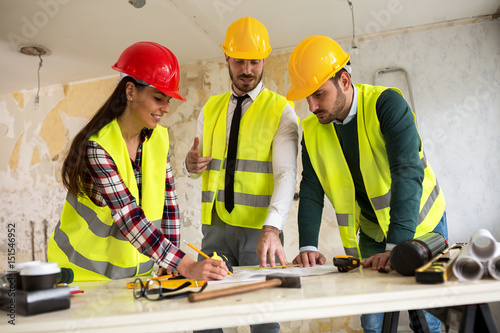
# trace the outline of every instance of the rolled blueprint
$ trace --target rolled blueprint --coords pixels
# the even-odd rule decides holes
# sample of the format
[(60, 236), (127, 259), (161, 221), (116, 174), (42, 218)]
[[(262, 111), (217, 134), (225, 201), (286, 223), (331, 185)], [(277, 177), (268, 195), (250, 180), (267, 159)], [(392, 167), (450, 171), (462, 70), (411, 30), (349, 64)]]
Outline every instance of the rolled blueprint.
[(481, 279), (484, 274), (484, 267), (482, 262), (472, 253), (471, 248), (471, 243), (467, 243), (462, 249), (459, 255), (455, 261), (453, 265), (453, 272), (457, 278), (461, 281), (472, 281)]
[(497, 251), (488, 261), (487, 265), (490, 276), (497, 280), (500, 280), (500, 243), (497, 242)]
[(472, 236), (470, 242), (471, 248), (470, 246), (471, 253), (477, 257), (481, 261), (486, 261), (490, 259), (496, 253), (497, 249), (497, 241), (488, 230), (484, 229), (478, 229)]

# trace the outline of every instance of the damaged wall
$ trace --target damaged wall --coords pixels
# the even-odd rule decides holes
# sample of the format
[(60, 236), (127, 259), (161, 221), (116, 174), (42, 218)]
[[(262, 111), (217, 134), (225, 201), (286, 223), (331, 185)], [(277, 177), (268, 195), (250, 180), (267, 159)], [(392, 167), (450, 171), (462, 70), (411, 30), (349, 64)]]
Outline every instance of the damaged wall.
[[(361, 42), (359, 54), (352, 54), (353, 83), (372, 83), (375, 70), (390, 66), (403, 66), (410, 74), (419, 126), (424, 146), (446, 197), (450, 242), (466, 242), (477, 228), (487, 228), (500, 241), (500, 228), (498, 223), (500, 188), (500, 138), (498, 132), (500, 121), (500, 65), (497, 61), (500, 57), (500, 23), (498, 19), (453, 26), (408, 31)], [(40, 90), (40, 107), (33, 110), (33, 98), (36, 92), (32, 90), (0, 95), (0, 190), (2, 194), (0, 230), (7, 230), (8, 224), (15, 223), (16, 262), (32, 260), (45, 260), (47, 240), (58, 220), (66, 193), (60, 182), (60, 168), (71, 139), (109, 95), (116, 85), (117, 76), (91, 81), (44, 87)], [(182, 237), (197, 246), (201, 244), (200, 215), (201, 181), (189, 179), (181, 172), (181, 165), (196, 133), (196, 120), (203, 105), (210, 95), (226, 92), (231, 86), (222, 53), (220, 59), (181, 65), (181, 92), (188, 102), (172, 101), (170, 114), (163, 117), (161, 124), (168, 128), (171, 136), (171, 156), (179, 199), (182, 225)], [(264, 86), (285, 95), (289, 85), (287, 66), (290, 50), (275, 50), (265, 63)], [(332, 208), (327, 201), (321, 230), (320, 249), (330, 261), (334, 255), (343, 253)], [(295, 201), (284, 230), (286, 257), (291, 261), (298, 252), (297, 205)], [(332, 331), (333, 320), (290, 322), (293, 331), (307, 331), (307, 327), (323, 332)], [(0, 243), (0, 270), (7, 269), (7, 232)], [(303, 119), (309, 114), (305, 100), (296, 103), (297, 114)], [(342, 320), (340, 332), (359, 331), (359, 325), (352, 323), (348, 325)], [(188, 248), (182, 248), (194, 258), (196, 254)], [(301, 162), (299, 152), (299, 176), (300, 181)]]

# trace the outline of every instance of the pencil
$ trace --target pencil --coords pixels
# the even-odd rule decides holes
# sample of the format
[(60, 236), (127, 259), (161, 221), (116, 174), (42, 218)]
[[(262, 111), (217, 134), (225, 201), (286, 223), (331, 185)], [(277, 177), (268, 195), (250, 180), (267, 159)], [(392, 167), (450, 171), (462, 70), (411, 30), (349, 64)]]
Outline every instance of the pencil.
[[(184, 244), (185, 243), (194, 250), (204, 257), (208, 259), (210, 258), (210, 257), (190, 243), (184, 240)], [(227, 273), (230, 275), (232, 274), (228, 269)]]
[(165, 275), (154, 277), (151, 279), (154, 280), (168, 279), (174, 276), (173, 274), (167, 274), (169, 275)]
[(210, 258), (210, 257), (190, 243), (184, 240), (185, 243), (190, 247), (201, 255), (206, 258)]

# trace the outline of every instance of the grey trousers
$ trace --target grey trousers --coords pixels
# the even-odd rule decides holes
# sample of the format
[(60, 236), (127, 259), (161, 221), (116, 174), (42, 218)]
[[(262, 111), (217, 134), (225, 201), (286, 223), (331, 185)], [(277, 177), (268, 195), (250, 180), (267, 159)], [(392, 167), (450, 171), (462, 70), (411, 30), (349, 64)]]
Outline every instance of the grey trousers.
[[(255, 229), (231, 226), (223, 222), (219, 217), (214, 207), (212, 214), (212, 225), (202, 225), (202, 231), (203, 235), (201, 251), (212, 257), (214, 250), (218, 254), (224, 254), (232, 266), (252, 266), (260, 264), (256, 251), (257, 242), (262, 229)], [(267, 324), (251, 325), (250, 328), (252, 333), (277, 333), (281, 330), (279, 323), (265, 323)], [(198, 333), (223, 333), (221, 328), (197, 331), (194, 331)], [(205, 259), (200, 254), (198, 260)], [(283, 244), (282, 234), (280, 234), (280, 235)]]

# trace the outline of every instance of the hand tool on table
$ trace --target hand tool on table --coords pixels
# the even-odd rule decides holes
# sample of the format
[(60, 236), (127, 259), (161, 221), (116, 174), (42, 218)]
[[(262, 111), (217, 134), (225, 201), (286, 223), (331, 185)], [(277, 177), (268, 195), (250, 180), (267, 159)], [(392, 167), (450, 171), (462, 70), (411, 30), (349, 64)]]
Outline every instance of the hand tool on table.
[(218, 253), (214, 251), (211, 258), (214, 259), (220, 260), (225, 262), (228, 269), (228, 274), (234, 273), (233, 272), (233, 268), (226, 256), (223, 254), (216, 254)]
[(274, 287), (289, 288), (301, 288), (301, 277), (297, 276), (278, 274), (272, 274), (266, 276), (266, 281), (244, 285), (240, 285), (233, 287), (203, 292), (189, 295), (188, 298), (189, 302), (195, 302), (212, 299), (220, 297), (234, 295), (262, 289)]
[(439, 254), (434, 257), (424, 265), (416, 269), (415, 272), (416, 282), (427, 284), (443, 283), (447, 281), (449, 276), (453, 276), (453, 265), (456, 260), (467, 243), (455, 243)]
[[(186, 279), (185, 277), (181, 276), (174, 276), (176, 277), (171, 277), (167, 279), (158, 279), (162, 287), (167, 288), (173, 288), (178, 287), (187, 282), (191, 282), (190, 283), (189, 287), (199, 287), (204, 285), (207, 281), (208, 280), (198, 279)], [(133, 289), (135, 284), (134, 282), (130, 282), (126, 284), (126, 288), (129, 289)], [(148, 281), (147, 280), (142, 282), (143, 285), (146, 285)]]
[(359, 260), (360, 259), (349, 255), (344, 255), (340, 256), (335, 256), (333, 259), (333, 265), (337, 267), (339, 272), (347, 272), (351, 269), (357, 268), (358, 267), (362, 264), (364, 263)]

